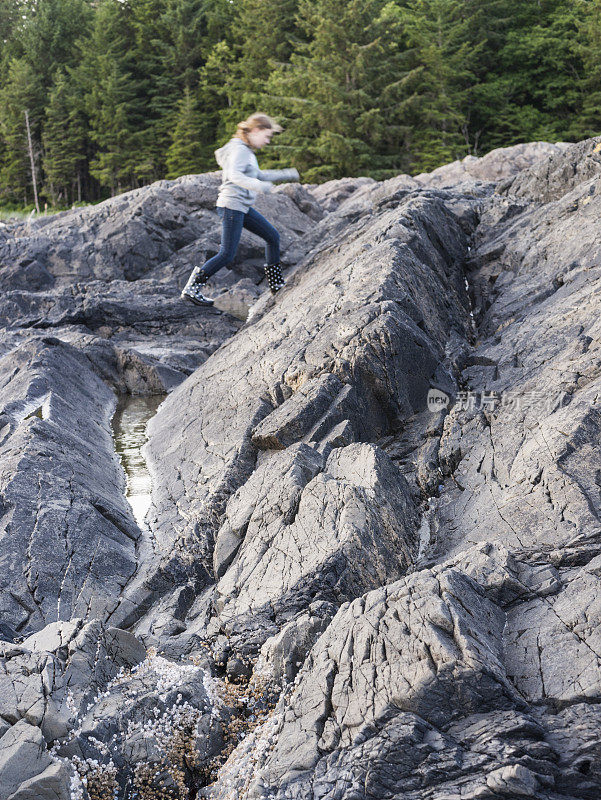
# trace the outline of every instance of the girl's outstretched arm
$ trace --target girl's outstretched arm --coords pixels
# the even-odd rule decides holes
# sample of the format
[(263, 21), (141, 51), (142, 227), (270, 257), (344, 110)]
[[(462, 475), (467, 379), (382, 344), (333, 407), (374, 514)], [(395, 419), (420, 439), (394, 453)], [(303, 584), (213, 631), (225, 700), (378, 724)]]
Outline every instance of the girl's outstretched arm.
[(259, 170), (257, 176), (260, 180), (267, 181), (276, 181), (280, 180), (291, 181), (298, 181), (300, 176), (296, 168), (287, 169)]

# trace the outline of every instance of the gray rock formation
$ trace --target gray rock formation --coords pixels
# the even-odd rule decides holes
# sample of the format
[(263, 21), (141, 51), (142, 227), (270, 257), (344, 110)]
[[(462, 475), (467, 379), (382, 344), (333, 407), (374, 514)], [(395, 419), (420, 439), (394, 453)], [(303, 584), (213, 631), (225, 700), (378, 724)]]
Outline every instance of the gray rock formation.
[(24, 720), (20, 720), (7, 731), (0, 739), (0, 785), (7, 800), (68, 800), (70, 796), (70, 777), (66, 767), (52, 758), (44, 749), (43, 737), (39, 727), (30, 724)]
[[(220, 221), (214, 211), (218, 173), (165, 180), (94, 206), (0, 227), (1, 407), (0, 796), (15, 800), (94, 800), (98, 797), (238, 800), (518, 800), (595, 800), (601, 795), (601, 536), (599, 299), (601, 136), (578, 144), (533, 142), (448, 164), (427, 175), (344, 179), (317, 186), (288, 184), (259, 200), (259, 209), (279, 224), (287, 285), (274, 299), (261, 281), (262, 243), (245, 232), (236, 262), (212, 281), (213, 309), (186, 307), (178, 296), (190, 268), (218, 249)], [(167, 395), (147, 428), (146, 456), (153, 482), (152, 507), (141, 527), (124, 497), (125, 479), (110, 434), (117, 392)]]
[(69, 622), (52, 623), (18, 644), (2, 644), (2, 663), (3, 669), (0, 714), (7, 722), (14, 724), (22, 720), (39, 727), (46, 741), (51, 742), (66, 736), (72, 728), (73, 717), (81, 714), (87, 703), (115, 677), (121, 668), (132, 667), (144, 659), (147, 651), (133, 635), (120, 629), (107, 627), (96, 621), (85, 624), (82, 619), (74, 619)]
[[(215, 545), (216, 574), (224, 573), (216, 585), (214, 603), (221, 625), (240, 633), (240, 627), (254, 629), (261, 615), (276, 622), (304, 609), (317, 600), (338, 604), (355, 597), (366, 589), (387, 583), (405, 572), (414, 562), (417, 551), (417, 518), (408, 484), (385, 453), (372, 445), (358, 443), (334, 448), (326, 459), (318, 456), (312, 448), (292, 445), (281, 455), (257, 468), (249, 480), (231, 499), (226, 508), (225, 523), (218, 532)], [(245, 629), (245, 648), (250, 643)], [(227, 560), (220, 558), (225, 549)]]
[[(330, 436), (346, 436), (346, 441), (375, 439), (401, 427), (404, 419), (424, 408), (429, 382), (445, 357), (444, 346), (450, 327), (466, 337), (469, 328), (467, 299), (459, 268), (467, 239), (454, 213), (446, 210), (442, 197), (420, 194), (399, 208), (386, 210), (351, 227), (339, 219), (341, 244), (320, 258), (317, 275), (311, 257), (299, 265), (279, 301), (215, 352), (209, 361), (173, 391), (151, 423), (150, 456), (154, 471), (164, 477), (156, 495), (155, 537), (171, 565), (177, 557), (177, 547), (188, 558), (192, 540), (198, 559), (211, 566), (216, 522), (224, 512), (226, 500), (250, 478), (260, 459), (267, 472), (278, 468), (271, 448), (317, 437), (316, 448)], [(310, 311), (297, 298), (314, 296)], [(341, 420), (348, 419), (347, 432), (338, 430)], [(448, 386), (450, 379), (441, 368), (440, 379)], [(445, 296), (441, 309), (436, 299)]]
[[(420, 571), (344, 605), (310, 650), (301, 670), (270, 721), (259, 728), (228, 762), (206, 796), (309, 798), (590, 797), (600, 794), (595, 754), (601, 739), (598, 712), (601, 646), (596, 640), (598, 625), (599, 490), (596, 482), (599, 434), (596, 344), (596, 273), (600, 241), (594, 214), (600, 167), (596, 166), (599, 138), (575, 145), (524, 171), (475, 203), (479, 217), (466, 257), (479, 339), (470, 347), (449, 339), (457, 387), (442, 425), (407, 425), (403, 433), (380, 440), (385, 449), (428, 494), (421, 528)], [(424, 470), (438, 481), (419, 479)]]
[(534, 165), (547, 163), (554, 158), (560, 160), (563, 153), (570, 147), (570, 143), (560, 142), (552, 144), (545, 142), (531, 142), (492, 150), (482, 157), (467, 156), (462, 159), (440, 167), (429, 173), (423, 173), (415, 176), (415, 180), (430, 186), (447, 186), (463, 182), (492, 181), (504, 181), (525, 172)]
[(38, 629), (50, 622), (80, 616), (106, 618), (124, 586), (136, 571), (136, 541), (141, 534), (123, 494), (124, 479), (114, 451), (110, 430), (110, 417), (114, 409), (114, 396), (106, 384), (95, 374), (87, 357), (77, 349), (53, 337), (41, 337), (16, 347), (2, 357), (2, 386), (0, 390), (2, 436), (0, 470), (2, 501), (1, 545), (4, 568), (0, 572), (0, 611), (3, 621), (16, 629)]
[(144, 659), (146, 651), (132, 635), (123, 630), (105, 627), (96, 621), (86, 624), (79, 618), (70, 622), (54, 623), (16, 645), (0, 643), (0, 717), (9, 727), (0, 741), (0, 785), (4, 796), (13, 800), (58, 800), (68, 800), (71, 796), (71, 764), (46, 749), (46, 745), (73, 737), (80, 715), (96, 694), (103, 691), (112, 679)]

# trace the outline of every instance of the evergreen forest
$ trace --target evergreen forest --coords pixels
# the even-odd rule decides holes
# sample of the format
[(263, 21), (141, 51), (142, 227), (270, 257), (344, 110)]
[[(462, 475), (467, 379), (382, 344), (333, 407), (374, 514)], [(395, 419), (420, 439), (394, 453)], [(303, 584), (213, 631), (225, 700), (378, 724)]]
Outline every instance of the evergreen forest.
[(379, 180), (401, 173), (418, 174), (467, 155), (482, 156), (493, 148), (531, 141), (575, 141), (601, 133), (601, 0), (0, 0), (0, 207), (22, 209), (32, 208), (35, 182), (40, 201), (52, 209), (96, 201), (162, 179), (219, 169), (212, 152), (234, 134), (236, 123), (258, 109), (275, 117), (284, 128), (259, 155), (262, 168), (297, 167), (303, 182), (317, 183), (339, 177), (367, 175)]

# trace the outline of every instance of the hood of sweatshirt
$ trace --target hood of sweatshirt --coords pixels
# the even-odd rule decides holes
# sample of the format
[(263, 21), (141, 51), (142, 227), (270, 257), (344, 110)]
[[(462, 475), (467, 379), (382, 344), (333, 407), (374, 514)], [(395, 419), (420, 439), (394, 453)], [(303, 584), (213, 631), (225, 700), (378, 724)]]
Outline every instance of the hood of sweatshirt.
[(216, 160), (220, 167), (223, 168), (227, 160), (228, 156), (234, 148), (241, 147), (251, 149), (242, 140), (237, 137), (233, 137), (224, 145), (215, 151), (214, 152)]

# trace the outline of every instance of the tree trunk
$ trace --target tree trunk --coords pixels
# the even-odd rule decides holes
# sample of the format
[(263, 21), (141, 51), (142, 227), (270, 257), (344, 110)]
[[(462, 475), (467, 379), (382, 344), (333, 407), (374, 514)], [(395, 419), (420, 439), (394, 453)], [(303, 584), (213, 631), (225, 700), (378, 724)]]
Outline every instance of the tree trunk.
[(25, 114), (26, 124), (28, 140), (28, 144), (31, 167), (34, 196), (36, 209), (38, 214), (40, 213), (40, 209), (38, 200), (34, 158), (28, 114), (28, 110), (26, 108), (24, 112)]

